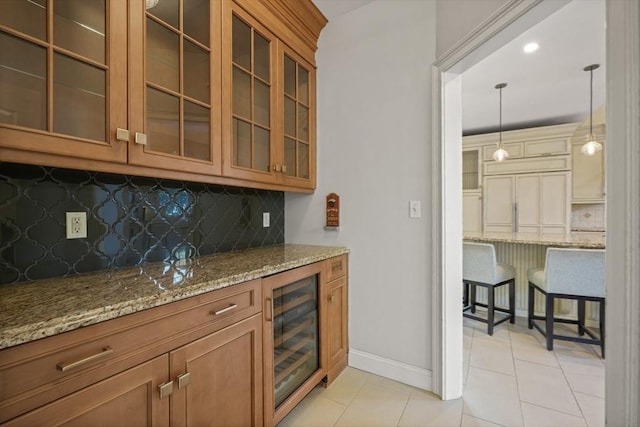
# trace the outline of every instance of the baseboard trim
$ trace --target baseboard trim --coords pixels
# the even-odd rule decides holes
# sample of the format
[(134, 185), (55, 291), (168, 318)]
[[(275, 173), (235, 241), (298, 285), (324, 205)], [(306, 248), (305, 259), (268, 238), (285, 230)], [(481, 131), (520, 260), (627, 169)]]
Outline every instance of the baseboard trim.
[(429, 391), (432, 391), (432, 372), (428, 370), (393, 360), (382, 357), (366, 352), (350, 349), (349, 354), (349, 366), (397, 381), (408, 385)]

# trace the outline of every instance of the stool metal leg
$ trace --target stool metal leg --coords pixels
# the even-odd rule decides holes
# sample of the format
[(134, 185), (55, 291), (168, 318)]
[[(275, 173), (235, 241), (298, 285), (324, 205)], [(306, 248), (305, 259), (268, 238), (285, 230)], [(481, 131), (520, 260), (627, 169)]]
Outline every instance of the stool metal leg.
[(605, 301), (606, 300), (602, 299), (599, 302), (600, 322), (599, 320), (600, 328), (601, 353), (603, 360), (605, 357)]
[(546, 323), (546, 346), (549, 351), (553, 350), (554, 320), (553, 316), (554, 314), (554, 297), (547, 294), (545, 299), (546, 301), (545, 313)]
[(533, 317), (534, 313), (535, 297), (535, 291), (533, 285), (529, 282), (528, 289), (528, 327), (529, 329), (533, 329)]
[(474, 314), (475, 314), (476, 310), (476, 288), (477, 288), (475, 284), (471, 283), (470, 286), (470, 293), (469, 300), (470, 312)]
[(585, 333), (584, 324), (585, 326), (585, 300), (578, 300), (577, 304), (578, 306), (578, 334), (582, 337)]
[(487, 308), (488, 311), (487, 316), (487, 325), (488, 323), (487, 332), (489, 336), (493, 335), (494, 319), (494, 307), (495, 291), (495, 287), (492, 286), (487, 288), (487, 301), (488, 299)]
[(509, 307), (510, 319), (510, 323), (513, 324), (515, 323), (515, 279), (509, 283)]

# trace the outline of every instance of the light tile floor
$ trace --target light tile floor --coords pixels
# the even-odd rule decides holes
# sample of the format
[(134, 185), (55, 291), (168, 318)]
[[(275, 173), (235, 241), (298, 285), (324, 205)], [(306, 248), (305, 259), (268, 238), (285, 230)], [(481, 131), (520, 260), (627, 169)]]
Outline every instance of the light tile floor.
[(329, 388), (316, 387), (277, 427), (392, 427), (493, 427), (497, 426), (532, 427), (604, 427), (604, 362), (599, 355), (599, 347), (556, 340), (552, 353), (546, 350), (541, 334), (526, 329), (526, 319), (518, 318), (515, 325), (505, 324), (498, 326), (491, 337), (486, 334), (486, 324), (464, 318), (464, 398), (444, 402), (431, 393), (352, 368), (347, 368)]

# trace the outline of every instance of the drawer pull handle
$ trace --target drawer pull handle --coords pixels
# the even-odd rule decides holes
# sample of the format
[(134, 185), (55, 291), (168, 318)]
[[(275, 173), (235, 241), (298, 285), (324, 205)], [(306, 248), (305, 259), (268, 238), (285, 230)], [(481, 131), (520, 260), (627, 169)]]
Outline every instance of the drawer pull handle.
[(82, 366), (86, 364), (103, 358), (113, 353), (113, 349), (109, 346), (105, 346), (101, 352), (87, 357), (83, 359), (74, 362), (68, 363), (60, 363), (56, 365), (59, 371), (65, 372)]
[(227, 307), (213, 312), (211, 313), (216, 316), (228, 312), (237, 308), (239, 306), (236, 304), (232, 304)]
[(178, 385), (178, 389), (181, 389), (187, 386), (190, 382), (190, 373), (186, 373), (177, 377)]
[(158, 386), (159, 388), (160, 399), (162, 399), (166, 397), (171, 395), (173, 392), (173, 381), (166, 383)]

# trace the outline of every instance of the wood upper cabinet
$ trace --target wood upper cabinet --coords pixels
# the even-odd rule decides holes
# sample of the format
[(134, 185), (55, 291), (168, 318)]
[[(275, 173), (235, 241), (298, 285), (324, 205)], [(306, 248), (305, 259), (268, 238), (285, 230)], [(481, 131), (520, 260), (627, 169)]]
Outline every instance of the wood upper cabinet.
[(221, 2), (216, 0), (165, 0), (145, 9), (145, 1), (130, 1), (131, 34), (130, 39), (130, 99), (131, 137), (129, 163), (213, 175), (221, 174), (220, 142), (219, 135), (221, 114), (220, 107), (220, 65), (221, 47), (220, 14)]
[(243, 2), (242, 6), (231, 0), (226, 0), (223, 7), (223, 78), (222, 93), (224, 117), (222, 127), (223, 153), (223, 176), (280, 184), (292, 187), (314, 189), (316, 182), (316, 85), (315, 66), (291, 48), (254, 17), (266, 14), (258, 2)]
[(127, 142), (117, 140), (117, 128), (127, 129), (127, 10), (125, 1), (33, 1), (0, 1), (0, 148), (15, 148), (27, 151), (103, 160), (111, 162), (127, 162)]

